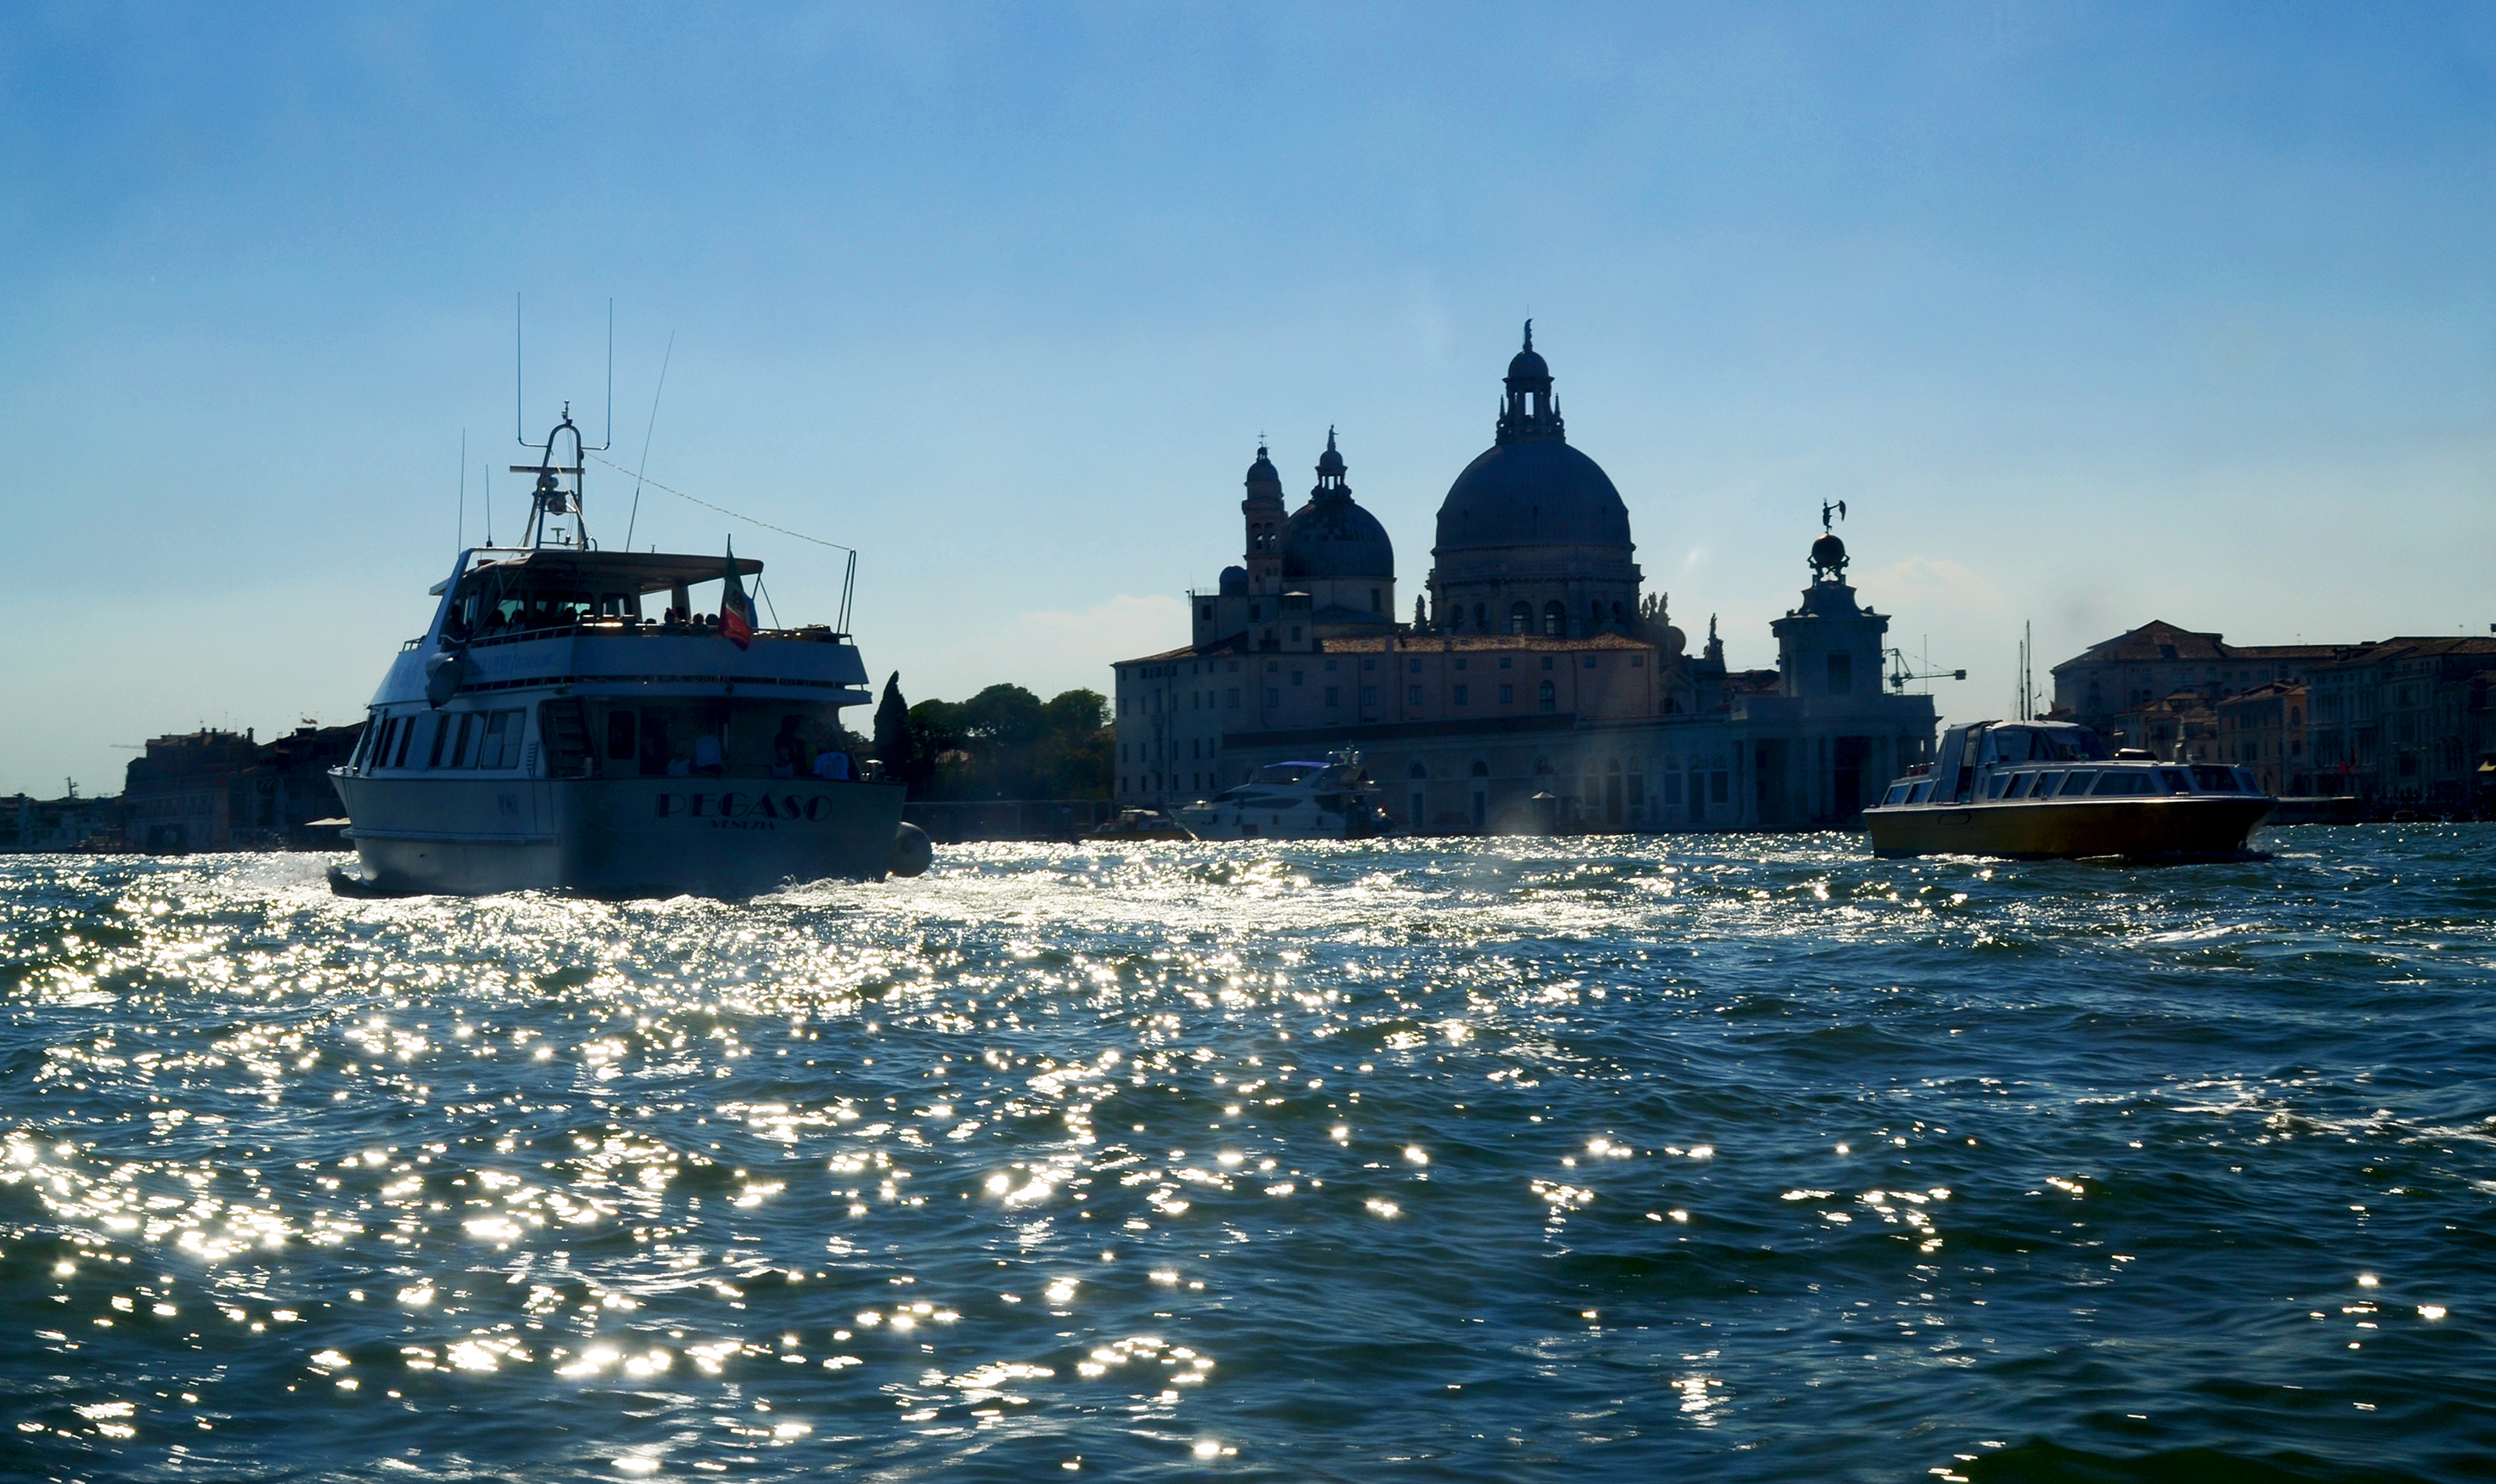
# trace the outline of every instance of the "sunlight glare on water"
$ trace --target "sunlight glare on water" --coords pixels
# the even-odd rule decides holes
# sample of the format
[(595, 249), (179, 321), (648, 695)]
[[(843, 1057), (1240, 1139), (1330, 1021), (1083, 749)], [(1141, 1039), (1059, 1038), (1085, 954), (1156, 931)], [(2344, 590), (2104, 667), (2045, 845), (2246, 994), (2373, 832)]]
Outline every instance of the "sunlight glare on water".
[(790, 1476), (853, 1465), (889, 1477), (1515, 1477), (1681, 1465), (1777, 1478), (2148, 1477), (2189, 1449), (2297, 1461), (2309, 1477), (2443, 1477), (2496, 1453), (2489, 1014), (2496, 880), (2480, 827), (2270, 831), (2271, 861), (2166, 869), (1868, 859), (1853, 836), (951, 849), (918, 881), (803, 887), (748, 903), (331, 898), (318, 857), (14, 858), (0, 864), (6, 1028), (0, 1186), (8, 1421), (19, 1469), (48, 1474)]

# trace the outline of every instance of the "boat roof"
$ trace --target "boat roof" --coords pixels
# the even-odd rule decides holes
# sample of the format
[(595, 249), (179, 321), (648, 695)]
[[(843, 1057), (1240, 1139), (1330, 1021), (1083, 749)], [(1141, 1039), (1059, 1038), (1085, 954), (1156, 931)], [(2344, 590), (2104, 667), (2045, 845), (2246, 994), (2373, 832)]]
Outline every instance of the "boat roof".
[[(764, 569), (761, 560), (709, 555), (565, 548), (498, 549), (483, 548), (475, 552), (476, 560), (460, 579), (463, 588), (473, 586), (490, 572), (507, 579), (515, 576), (533, 585), (561, 586), (608, 592), (625, 591), (640, 596), (723, 578), (732, 562), (740, 578), (754, 576)], [(430, 591), (437, 596), (444, 590), (439, 583)]]

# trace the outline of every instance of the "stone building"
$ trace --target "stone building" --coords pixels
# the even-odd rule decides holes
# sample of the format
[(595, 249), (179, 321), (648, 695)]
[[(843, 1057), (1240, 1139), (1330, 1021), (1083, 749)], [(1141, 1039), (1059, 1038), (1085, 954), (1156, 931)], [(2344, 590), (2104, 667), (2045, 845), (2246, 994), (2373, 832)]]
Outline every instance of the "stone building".
[(2211, 760), (2238, 764), (2252, 769), (2267, 791), (2282, 796), (2314, 794), (2313, 770), (2307, 745), (2307, 690), (2302, 684), (2272, 680), (2220, 700), (2214, 708), (2216, 725)]
[(2313, 792), (2353, 795), (2375, 811), (2485, 812), (2488, 769), (2496, 752), (2496, 637), (2438, 637), (2396, 638), (2348, 649), (2330, 663), (2313, 666), (2308, 679)]
[(1357, 747), (1392, 812), (1415, 829), (1454, 832), (1534, 828), (1703, 829), (1801, 826), (1849, 820), (1898, 772), (1928, 756), (1935, 720), (1929, 696), (1885, 694), (1881, 682), (1888, 618), (1862, 607), (1845, 579), (1845, 543), (1825, 530), (1809, 553), (1810, 581), (1798, 605), (1771, 626), (1780, 653), (1775, 670), (1730, 671), (1715, 629), (1696, 655), (1656, 600), (1643, 600), (1627, 505), (1599, 464), (1568, 443), (1549, 367), (1527, 340), (1508, 367), (1493, 445), (1458, 474), (1438, 512), (1432, 566), (1411, 623), (1396, 621), (1394, 554), (1386, 529), (1353, 499), (1347, 464), (1331, 429), (1306, 504), (1289, 512), (1269, 451), (1261, 446), (1245, 479), (1243, 557), (1209, 593), (1191, 593), (1191, 643), (1115, 665), (1116, 798), (1127, 804), (1181, 804), (1239, 784), (1261, 764)]
[(344, 810), (327, 770), (346, 762), (360, 733), (361, 724), (325, 728), (309, 723), (268, 744), (258, 744), (255, 735), (211, 729), (154, 738), (128, 766), (122, 802), (128, 847), (151, 852), (338, 847), (337, 828), (317, 822), (341, 817)]
[(2087, 724), (2111, 736), (2122, 730), (2115, 719), (2129, 711), (2168, 704), (2178, 693), (2192, 692), (2207, 705), (2259, 685), (2301, 679), (2307, 666), (2333, 659), (2342, 648), (2327, 644), (2231, 645), (2216, 634), (2190, 631), (2164, 621), (2155, 621), (2103, 642), (2052, 667), (2054, 715)]

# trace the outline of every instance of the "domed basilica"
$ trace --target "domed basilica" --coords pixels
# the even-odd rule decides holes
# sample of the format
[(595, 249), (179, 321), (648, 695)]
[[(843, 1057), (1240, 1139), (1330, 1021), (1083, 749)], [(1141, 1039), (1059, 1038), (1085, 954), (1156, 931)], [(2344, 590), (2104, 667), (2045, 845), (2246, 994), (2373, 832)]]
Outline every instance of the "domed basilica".
[(1117, 799), (1126, 804), (1182, 804), (1236, 784), (1264, 763), (1355, 747), (1403, 825), (1418, 833), (1565, 828), (1655, 830), (1795, 827), (1850, 820), (1904, 767), (1928, 756), (1935, 722), (1929, 697), (1882, 692), (1887, 617), (1862, 608), (1844, 580), (1844, 542), (1826, 529), (1813, 547), (1803, 603), (1771, 626), (1780, 646), (1777, 669), (1729, 671), (1715, 632), (1695, 657), (1657, 598), (1642, 598), (1627, 503), (1599, 464), (1568, 442), (1553, 379), (1527, 322), (1523, 346), (1508, 364), (1492, 445), (1457, 474), (1438, 510), (1431, 570), (1409, 622), (1397, 620), (1393, 543), (1381, 522), (1354, 500), (1347, 462), (1330, 428), (1306, 503), (1291, 510), (1267, 448), (1260, 446), (1245, 478), (1243, 556), (1208, 593), (1191, 591), (1192, 643), (1116, 665)]

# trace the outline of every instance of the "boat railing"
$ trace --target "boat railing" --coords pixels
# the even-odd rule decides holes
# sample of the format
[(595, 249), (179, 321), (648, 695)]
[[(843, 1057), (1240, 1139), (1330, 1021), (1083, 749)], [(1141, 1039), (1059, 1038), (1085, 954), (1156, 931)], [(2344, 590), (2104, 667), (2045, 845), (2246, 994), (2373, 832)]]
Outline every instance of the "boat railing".
[[(718, 636), (717, 626), (646, 619), (601, 617), (524, 627), (498, 627), (468, 637), (465, 642), (470, 649), (561, 637), (690, 637)], [(757, 629), (754, 638), (796, 642), (841, 643), (852, 637), (821, 624), (794, 628)], [(403, 652), (423, 642), (421, 637), (402, 646)], [(459, 642), (455, 635), (447, 637), (450, 642)]]

